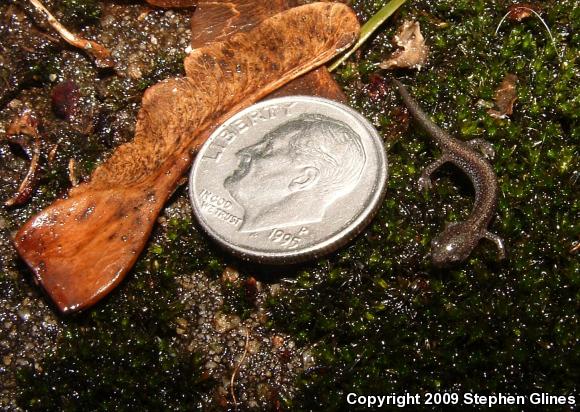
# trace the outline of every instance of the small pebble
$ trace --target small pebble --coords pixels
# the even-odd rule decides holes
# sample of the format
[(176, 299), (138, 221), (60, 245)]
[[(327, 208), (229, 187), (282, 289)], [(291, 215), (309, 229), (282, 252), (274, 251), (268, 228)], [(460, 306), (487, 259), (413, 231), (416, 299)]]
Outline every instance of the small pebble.
[(30, 317), (30, 313), (28, 309), (26, 308), (22, 308), (18, 310), (18, 314), (22, 320), (27, 321)]
[(284, 338), (278, 335), (276, 335), (272, 337), (272, 343), (275, 348), (277, 348), (281, 347), (284, 343)]
[(21, 107), (22, 107), (22, 101), (18, 99), (13, 99), (8, 103), (8, 107), (12, 109), (17, 109)]
[(205, 364), (205, 368), (209, 370), (211, 370), (217, 368), (218, 364), (213, 361), (209, 361)]
[(140, 79), (142, 76), (142, 72), (138, 65), (136, 64), (132, 64), (128, 67), (127, 72), (128, 76), (133, 79)]
[(222, 313), (218, 313), (214, 318), (214, 328), (220, 333), (222, 333), (231, 330), (236, 327), (240, 324), (240, 317), (233, 315), (227, 315)]
[(229, 266), (227, 266), (223, 272), (221, 278), (224, 283), (232, 283), (236, 282), (239, 278), (239, 274), (238, 271), (233, 268)]

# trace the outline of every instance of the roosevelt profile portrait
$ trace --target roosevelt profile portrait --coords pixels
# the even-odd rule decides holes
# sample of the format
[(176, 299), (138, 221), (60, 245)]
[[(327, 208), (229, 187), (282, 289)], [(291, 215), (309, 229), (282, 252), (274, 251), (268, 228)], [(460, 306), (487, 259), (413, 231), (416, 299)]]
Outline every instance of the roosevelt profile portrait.
[(243, 233), (318, 222), (322, 220), (328, 208), (340, 198), (351, 192), (356, 186), (360, 178), (366, 162), (366, 155), (359, 135), (348, 124), (320, 114), (305, 114), (280, 125), (270, 131), (257, 143), (243, 148), (236, 153), (239, 163), (237, 169), (225, 179), (224, 186), (234, 199), (244, 210), (243, 222), (239, 229)]

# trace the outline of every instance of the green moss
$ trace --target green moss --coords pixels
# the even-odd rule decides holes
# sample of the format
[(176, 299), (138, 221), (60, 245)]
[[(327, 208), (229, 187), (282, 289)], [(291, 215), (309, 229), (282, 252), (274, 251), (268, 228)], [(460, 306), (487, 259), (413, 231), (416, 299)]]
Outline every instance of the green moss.
[[(387, 138), (390, 174), (387, 198), (373, 224), (353, 244), (322, 262), (304, 268), (282, 296), (270, 302), (273, 325), (292, 334), (304, 345), (314, 345), (320, 366), (301, 377), (301, 395), (293, 402), (293, 408), (335, 410), (345, 406), (346, 393), (382, 394), (431, 391), (516, 392), (542, 391), (560, 395), (577, 392), (580, 379), (577, 368), (580, 330), (575, 314), (580, 273), (578, 258), (568, 252), (580, 232), (578, 222), (578, 143), (578, 97), (577, 36), (568, 35), (577, 24), (570, 19), (573, 1), (549, 2), (542, 15), (556, 37), (557, 51), (538, 19), (503, 23), (497, 35), (493, 34), (508, 4), (483, 1), (424, 1), (405, 5), (397, 19), (390, 22), (359, 57), (340, 68), (336, 74), (351, 97), (351, 104), (371, 119)], [(464, 141), (481, 136), (493, 143), (497, 154), (493, 163), (502, 189), (498, 215), (491, 228), (505, 239), (509, 259), (498, 263), (493, 245), (482, 241), (467, 262), (451, 270), (435, 270), (428, 260), (429, 243), (446, 221), (461, 220), (469, 214), (473, 199), (470, 182), (451, 166), (437, 173), (436, 185), (429, 194), (418, 193), (416, 182), (422, 169), (439, 155), (426, 134), (413, 123), (408, 133), (396, 134), (395, 122), (384, 121), (384, 116), (395, 120), (401, 103), (386, 81), (378, 83), (371, 69), (394, 49), (389, 41), (402, 19), (417, 18), (431, 50), (429, 63), (424, 70), (380, 74), (402, 76), (422, 105), (440, 125)], [(487, 113), (497, 87), (507, 72), (518, 75), (518, 97), (513, 115), (507, 120), (492, 119)], [(354, 2), (364, 21), (379, 8), (382, 2)]]
[(102, 4), (97, 0), (58, 0), (56, 4), (57, 8), (62, 14), (63, 18), (62, 23), (70, 27), (82, 28), (84, 26), (98, 23), (102, 13)]
[[(153, 242), (123, 285), (90, 311), (68, 320), (64, 335), (57, 351), (42, 363), (42, 371), (24, 369), (19, 377), (21, 391), (19, 405), (26, 410), (78, 410), (79, 404), (89, 410), (196, 410), (200, 408), (201, 394), (207, 392), (213, 384), (202, 372), (201, 355), (180, 352), (175, 344), (177, 319), (182, 309), (174, 280), (176, 275), (202, 268), (213, 259), (210, 252), (205, 260), (193, 255), (202, 255), (196, 247), (196, 236), (191, 237), (191, 221), (172, 219), (166, 231), (158, 231), (154, 236)], [(191, 255), (177, 257), (173, 251), (187, 248), (191, 249)]]
[(248, 318), (256, 308), (256, 292), (255, 279), (251, 278), (245, 281), (229, 282), (225, 282), (222, 286), (223, 299), (224, 301), (223, 306), (221, 310), (225, 313), (235, 314), (243, 320)]
[(174, 76), (183, 75), (184, 72), (183, 63), (185, 57), (185, 53), (180, 53), (176, 54), (161, 54), (156, 56), (152, 70), (145, 75), (140, 81), (137, 87), (139, 90), (143, 91), (159, 81)]
[[(20, 406), (26, 410), (49, 410), (72, 411), (83, 405), (83, 409), (90, 410), (199, 410), (200, 391), (209, 386), (200, 373), (200, 358), (189, 356), (185, 358), (169, 345), (167, 339), (155, 335), (156, 330), (148, 330), (127, 319), (117, 326), (123, 331), (101, 331), (92, 326), (89, 331), (68, 333), (57, 355), (44, 362), (42, 372), (25, 371), (19, 378), (24, 382), (34, 382), (34, 385), (27, 385), (21, 395)], [(122, 337), (129, 339), (118, 344)]]
[(161, 272), (165, 277), (172, 278), (178, 275), (186, 273), (191, 273), (195, 271), (205, 271), (209, 276), (214, 277), (219, 276), (225, 267), (223, 256), (212, 247), (208, 245), (205, 238), (194, 226), (190, 217), (181, 219), (175, 217), (168, 220), (164, 235), (161, 241), (152, 244), (153, 258), (147, 263)]

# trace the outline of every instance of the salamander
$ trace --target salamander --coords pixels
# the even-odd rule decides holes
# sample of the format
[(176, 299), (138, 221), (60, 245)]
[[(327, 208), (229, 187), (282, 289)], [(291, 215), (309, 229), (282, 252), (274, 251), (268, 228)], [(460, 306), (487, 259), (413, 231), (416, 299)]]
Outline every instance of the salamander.
[(475, 201), (470, 216), (464, 221), (459, 222), (447, 223), (444, 230), (431, 241), (431, 258), (434, 265), (438, 267), (445, 267), (466, 260), (482, 238), (490, 240), (496, 245), (500, 259), (505, 258), (505, 249), (502, 239), (497, 235), (489, 232), (487, 228), (495, 213), (498, 200), (498, 184), (496, 175), (491, 165), (486, 158), (493, 158), (495, 153), (491, 144), (483, 139), (477, 138), (467, 142), (461, 141), (451, 136), (435, 124), (420, 107), (400, 81), (392, 79), (404, 103), (414, 118), (428, 133), (443, 153), (441, 157), (425, 168), (422, 173), (418, 182), (420, 190), (428, 190), (432, 185), (431, 175), (442, 165), (449, 162), (461, 169), (469, 178), (473, 184), (475, 195)]

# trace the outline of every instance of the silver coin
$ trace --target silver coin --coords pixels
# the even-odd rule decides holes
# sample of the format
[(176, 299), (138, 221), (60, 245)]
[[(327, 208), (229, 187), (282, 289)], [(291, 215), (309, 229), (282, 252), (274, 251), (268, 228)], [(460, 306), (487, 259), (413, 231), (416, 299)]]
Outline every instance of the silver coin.
[(382, 140), (372, 125), (356, 111), (342, 104), (327, 99), (305, 96), (290, 96), (260, 102), (236, 114), (219, 127), (208, 139), (199, 152), (192, 167), (189, 184), (190, 196), (194, 212), (202, 228), (214, 239), (231, 252), (245, 259), (274, 264), (294, 263), (330, 253), (351, 240), (367, 225), (378, 209), (385, 194), (387, 177), (387, 160)]

